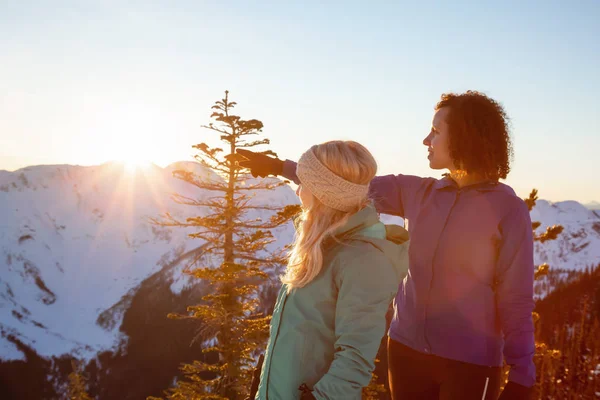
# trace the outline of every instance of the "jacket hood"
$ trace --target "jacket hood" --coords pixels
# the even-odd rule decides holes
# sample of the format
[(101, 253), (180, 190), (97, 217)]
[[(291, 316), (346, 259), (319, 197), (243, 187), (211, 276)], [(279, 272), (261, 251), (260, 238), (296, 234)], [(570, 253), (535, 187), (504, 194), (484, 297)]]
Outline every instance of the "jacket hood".
[(371, 204), (350, 217), (347, 223), (336, 231), (336, 239), (343, 242), (357, 240), (369, 243), (384, 253), (394, 267), (400, 281), (406, 276), (408, 269), (408, 260), (409, 232), (404, 228), (396, 224), (384, 225), (379, 219), (378, 213)]

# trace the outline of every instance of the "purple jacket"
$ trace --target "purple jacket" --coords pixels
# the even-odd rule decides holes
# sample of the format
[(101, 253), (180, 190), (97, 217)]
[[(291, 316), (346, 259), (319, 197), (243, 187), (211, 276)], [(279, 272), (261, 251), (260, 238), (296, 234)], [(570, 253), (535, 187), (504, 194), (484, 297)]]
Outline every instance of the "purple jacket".
[[(371, 183), (370, 195), (378, 212), (407, 218), (411, 241), (409, 252), (409, 273), (400, 286), (394, 302), (394, 314), (389, 334), (390, 338), (421, 352), (478, 365), (501, 366), (504, 358), (510, 366), (509, 380), (528, 387), (535, 383), (533, 308), (533, 286), (534, 272), (532, 228), (528, 208), (509, 186), (494, 182), (486, 182), (459, 189), (453, 180), (448, 178), (438, 179), (404, 175), (390, 175), (375, 178)], [(284, 164), (284, 177), (299, 183), (295, 173), (295, 163), (288, 160)]]

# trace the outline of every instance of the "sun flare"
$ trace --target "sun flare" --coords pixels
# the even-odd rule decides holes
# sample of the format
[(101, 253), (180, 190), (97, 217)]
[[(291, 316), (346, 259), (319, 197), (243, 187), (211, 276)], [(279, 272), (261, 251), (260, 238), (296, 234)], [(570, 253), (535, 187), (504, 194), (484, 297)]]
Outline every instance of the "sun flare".
[(152, 163), (148, 160), (140, 159), (130, 159), (126, 160), (123, 160), (124, 167), (127, 172), (131, 173), (135, 172), (139, 170), (146, 170), (151, 164)]

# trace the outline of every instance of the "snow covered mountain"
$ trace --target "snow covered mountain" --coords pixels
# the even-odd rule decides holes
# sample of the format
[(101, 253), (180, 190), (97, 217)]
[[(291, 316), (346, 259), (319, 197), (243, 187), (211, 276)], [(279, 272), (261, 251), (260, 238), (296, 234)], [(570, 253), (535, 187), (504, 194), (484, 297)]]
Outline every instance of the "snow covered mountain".
[(585, 207), (591, 210), (598, 211), (600, 211), (600, 202), (596, 201), (592, 201), (583, 205), (585, 206)]
[[(179, 292), (191, 283), (182, 271), (187, 255), (200, 245), (202, 241), (189, 239), (185, 230), (180, 228), (169, 229), (149, 223), (148, 217), (157, 217), (168, 211), (174, 216), (183, 218), (194, 215), (202, 215), (208, 210), (177, 204), (169, 198), (173, 192), (196, 199), (214, 195), (172, 177), (172, 171), (179, 169), (192, 170), (205, 179), (222, 179), (214, 173), (193, 162), (175, 163), (164, 169), (154, 166), (142, 170), (130, 171), (121, 164), (111, 163), (90, 167), (61, 165), (28, 167), (14, 172), (0, 171), (0, 360), (23, 359), (23, 354), (9, 337), (17, 338), (44, 358), (68, 353), (86, 360), (105, 350), (116, 350), (126, 339), (119, 330), (128, 300), (144, 280), (158, 273), (169, 281), (172, 292)], [(254, 202), (281, 205), (296, 203), (297, 199), (292, 189), (285, 186), (268, 193), (255, 192)], [(293, 230), (283, 228), (274, 247), (281, 247), (292, 239)], [(267, 217), (264, 211), (257, 211), (251, 218)]]
[[(147, 219), (168, 212), (177, 217), (201, 215), (207, 210), (179, 205), (170, 199), (170, 194), (177, 193), (193, 198), (204, 198), (211, 195), (171, 176), (174, 169), (191, 169), (206, 179), (220, 180), (219, 176), (193, 162), (181, 162), (162, 168), (153, 166), (143, 170), (129, 171), (121, 164), (111, 163), (90, 167), (61, 165), (28, 167), (14, 172), (0, 171), (0, 360), (19, 360), (24, 358), (23, 353), (10, 338), (16, 338), (45, 358), (67, 354), (89, 360), (100, 352), (118, 349), (127, 339), (121, 328), (123, 316), (135, 294), (144, 282), (160, 282), (178, 294), (192, 284), (181, 271), (187, 258), (202, 242), (188, 238), (185, 230), (180, 228), (170, 229), (153, 225)], [(536, 263), (547, 262), (556, 269), (577, 270), (600, 263), (600, 213), (589, 210), (577, 202), (550, 203), (540, 199), (531, 215), (533, 220), (543, 223), (538, 232), (553, 224), (563, 224), (565, 231), (558, 240), (542, 244), (536, 242)], [(285, 185), (274, 192), (256, 192), (255, 202), (276, 205), (292, 204), (298, 201), (292, 189)], [(275, 247), (281, 247), (292, 240), (294, 230), (289, 224), (278, 232)], [(251, 217), (266, 218), (265, 212), (258, 212)]]
[(558, 269), (573, 270), (580, 270), (600, 264), (600, 212), (588, 209), (580, 203), (573, 201), (567, 201), (552, 203), (542, 200), (538, 200), (535, 207), (531, 212), (531, 220), (541, 222), (541, 226), (535, 232), (542, 233), (548, 226), (560, 224), (565, 228), (556, 240), (543, 243), (536, 242), (535, 247), (536, 262), (540, 264), (545, 262)]

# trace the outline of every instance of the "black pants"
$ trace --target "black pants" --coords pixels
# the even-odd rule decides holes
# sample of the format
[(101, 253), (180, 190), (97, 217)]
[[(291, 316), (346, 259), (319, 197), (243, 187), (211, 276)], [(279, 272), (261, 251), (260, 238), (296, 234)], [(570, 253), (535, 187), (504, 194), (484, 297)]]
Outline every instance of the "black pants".
[(488, 367), (456, 361), (418, 352), (392, 339), (388, 339), (388, 367), (390, 391), (394, 400), (496, 400), (499, 395), (502, 373), (501, 367)]

